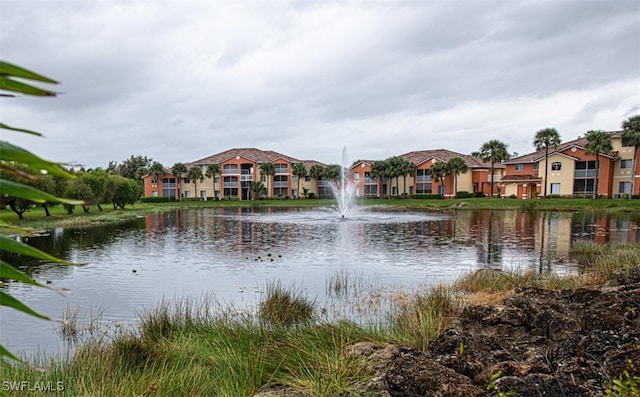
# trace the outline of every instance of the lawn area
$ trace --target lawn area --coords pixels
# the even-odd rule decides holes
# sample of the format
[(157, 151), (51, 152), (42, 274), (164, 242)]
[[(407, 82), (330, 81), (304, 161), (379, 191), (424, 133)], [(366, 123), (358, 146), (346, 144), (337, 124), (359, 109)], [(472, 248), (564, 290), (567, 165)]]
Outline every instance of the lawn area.
[[(115, 222), (143, 215), (147, 213), (168, 211), (179, 208), (270, 207), (288, 207), (292, 208), (309, 207), (330, 207), (336, 204), (334, 200), (302, 199), (286, 199), (282, 200), (234, 201), (189, 201), (158, 203), (147, 203), (139, 202), (124, 209), (115, 209), (109, 204), (102, 204), (103, 212), (93, 205), (87, 213), (77, 207), (73, 214), (68, 214), (61, 205), (49, 207), (51, 216), (47, 217), (43, 208), (35, 207), (25, 212), (24, 219), (19, 219), (8, 207), (0, 211), (0, 220), (27, 229), (34, 230), (49, 229), (53, 227), (70, 227)], [(445, 210), (449, 209), (464, 210), (483, 209), (541, 211), (547, 210), (566, 211), (586, 211), (631, 212), (640, 213), (640, 200), (602, 199), (540, 199), (530, 200), (490, 198), (470, 198), (466, 199), (357, 199), (355, 205), (385, 208), (391, 210)]]

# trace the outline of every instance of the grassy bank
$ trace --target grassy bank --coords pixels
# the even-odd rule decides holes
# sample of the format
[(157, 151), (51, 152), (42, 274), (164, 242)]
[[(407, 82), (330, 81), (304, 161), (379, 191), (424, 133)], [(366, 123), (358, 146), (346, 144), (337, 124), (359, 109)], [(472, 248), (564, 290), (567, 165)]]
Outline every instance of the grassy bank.
[[(335, 205), (335, 200), (301, 200), (224, 201), (190, 201), (159, 203), (138, 203), (125, 209), (114, 209), (108, 204), (102, 205), (103, 211), (100, 211), (93, 205), (88, 213), (79, 208), (72, 214), (67, 214), (62, 206), (55, 206), (49, 209), (51, 216), (46, 217), (43, 208), (35, 207), (27, 211), (21, 221), (8, 207), (0, 211), (0, 219), (11, 224), (33, 230), (48, 229), (55, 227), (68, 227), (115, 222), (155, 212), (161, 212), (181, 208), (268, 207), (285, 207), (298, 208), (329, 207)], [(439, 210), (454, 209), (463, 210), (484, 209), (540, 211), (548, 210), (567, 211), (591, 211), (640, 213), (640, 200), (600, 199), (596, 200), (586, 199), (549, 199), (527, 200), (486, 198), (461, 199), (358, 199), (357, 205), (399, 210)]]
[[(241, 312), (208, 296), (163, 303), (144, 314), (139, 329), (122, 332), (114, 336), (88, 338), (68, 360), (41, 360), (35, 363), (42, 371), (20, 364), (1, 364), (0, 381), (24, 381), (32, 385), (62, 382), (66, 391), (49, 395), (88, 396), (145, 396), (186, 395), (250, 396), (265, 390), (284, 387), (317, 396), (349, 395), (361, 382), (373, 376), (373, 368), (351, 353), (356, 342), (370, 341), (382, 346), (391, 343), (410, 345), (420, 350), (427, 349), (429, 342), (451, 323), (468, 302), (496, 302), (518, 287), (535, 286), (549, 288), (601, 287), (625, 278), (640, 264), (640, 244), (600, 246), (592, 243), (579, 243), (573, 253), (580, 256), (585, 270), (583, 274), (564, 278), (527, 271), (512, 273), (486, 269), (467, 274), (450, 286), (440, 285), (413, 291), (386, 291), (357, 288), (358, 281), (340, 273), (326, 283), (330, 291), (351, 304), (363, 320), (357, 323), (344, 320), (320, 307), (300, 289), (275, 283), (268, 285), (263, 299), (253, 313)], [(26, 396), (33, 392), (23, 391), (11, 395)]]

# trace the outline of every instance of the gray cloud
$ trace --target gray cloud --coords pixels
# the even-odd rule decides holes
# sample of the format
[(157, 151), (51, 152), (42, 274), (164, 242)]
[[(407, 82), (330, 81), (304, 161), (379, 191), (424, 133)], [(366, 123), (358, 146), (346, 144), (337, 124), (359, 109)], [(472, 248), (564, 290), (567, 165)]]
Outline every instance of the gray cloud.
[(40, 130), (50, 137), (46, 140), (13, 135), (7, 137), (49, 159), (105, 167), (109, 160), (123, 160), (133, 154), (148, 155), (168, 166), (178, 161), (192, 161), (232, 147), (255, 147), (279, 151), (298, 158), (339, 163), (342, 145), (348, 145), (351, 158), (375, 159), (420, 149), (445, 148), (469, 154), (490, 138), (508, 142), (510, 150), (522, 153), (532, 150), (532, 137), (540, 128), (555, 127), (569, 140), (589, 129), (615, 129), (640, 106), (640, 4), (636, 1), (544, 1), (372, 2), (157, 2), (1, 1), (0, 46), (3, 58), (59, 79), (64, 94), (55, 99), (21, 98), (3, 101), (2, 119), (6, 123)]

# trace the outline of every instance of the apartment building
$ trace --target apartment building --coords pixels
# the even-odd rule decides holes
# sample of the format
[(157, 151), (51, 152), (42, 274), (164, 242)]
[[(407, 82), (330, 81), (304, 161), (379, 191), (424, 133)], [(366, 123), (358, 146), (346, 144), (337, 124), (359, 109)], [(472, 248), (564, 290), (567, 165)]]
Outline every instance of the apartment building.
[[(169, 172), (162, 176), (148, 175), (144, 177), (144, 196), (171, 196), (185, 198), (191, 198), (196, 197), (200, 199), (216, 198), (220, 199), (231, 198), (243, 200), (251, 199), (250, 189), (253, 182), (262, 182), (267, 190), (267, 197), (298, 197), (304, 191), (318, 192), (318, 181), (308, 176), (298, 181), (298, 177), (292, 174), (293, 166), (298, 163), (304, 164), (307, 172), (313, 164), (325, 165), (311, 160), (302, 161), (273, 151), (266, 151), (254, 148), (234, 148), (185, 164), (187, 170), (193, 167), (199, 167), (203, 176), (197, 180), (190, 180), (187, 175), (173, 175)], [(261, 163), (269, 163), (273, 165), (274, 171), (273, 175), (262, 175), (260, 167)], [(209, 178), (205, 175), (210, 164), (217, 164), (219, 172)]]
[[(408, 152), (400, 156), (416, 165), (413, 174), (396, 178), (379, 178), (372, 175), (371, 170), (375, 160), (362, 160), (351, 166), (349, 172), (351, 177), (357, 184), (358, 197), (374, 197), (393, 196), (406, 194), (413, 195), (441, 194), (445, 197), (453, 197), (456, 193), (456, 175), (448, 175), (441, 181), (433, 179), (430, 172), (430, 167), (437, 162), (446, 162), (455, 157), (462, 158), (469, 170), (457, 176), (457, 191), (478, 192), (483, 192), (488, 196), (491, 191), (491, 165), (476, 157), (459, 153), (444, 149), (426, 150)], [(494, 194), (499, 192), (499, 182), (504, 173), (505, 166), (497, 162), (493, 168)]]
[[(631, 193), (632, 178), (635, 178), (634, 194), (638, 194), (639, 188), (640, 168), (637, 163), (634, 173), (632, 169), (634, 153), (634, 148), (622, 146), (622, 131), (609, 132), (612, 141), (613, 151), (606, 153), (600, 153), (596, 159), (596, 155), (587, 155), (584, 148), (587, 143), (587, 139), (582, 137), (560, 144), (556, 149), (550, 148), (548, 159), (545, 159), (545, 151), (541, 150), (505, 161), (506, 173), (501, 180), (502, 194), (508, 196), (514, 195), (518, 198), (530, 198), (544, 194), (545, 183), (547, 190), (547, 195), (586, 195), (593, 194), (595, 189), (598, 195), (609, 197), (620, 197), (625, 194)], [(548, 161), (547, 179), (545, 182), (545, 168)], [(597, 159), (599, 159), (599, 170), (597, 170)]]
[[(585, 154), (586, 138), (582, 137), (560, 144), (556, 149), (551, 149), (547, 160), (544, 150), (534, 152), (493, 165), (493, 175), (491, 165), (475, 157), (444, 149), (411, 151), (400, 156), (416, 165), (412, 173), (396, 178), (380, 178), (371, 173), (376, 160), (360, 160), (349, 167), (349, 176), (357, 185), (357, 196), (362, 197), (381, 197), (407, 194), (412, 195), (440, 194), (446, 197), (453, 197), (457, 191), (480, 192), (490, 195), (493, 178), (493, 193), (525, 199), (543, 194), (546, 182), (548, 195), (593, 194), (595, 189), (599, 195), (616, 198), (631, 193), (631, 186), (634, 179), (633, 194), (640, 194), (640, 164), (636, 164), (633, 171), (634, 148), (622, 146), (622, 131), (610, 132), (613, 148), (612, 152), (599, 154), (599, 173), (596, 169), (596, 156)], [(187, 175), (172, 175), (169, 171), (163, 175), (147, 175), (144, 179), (144, 196), (170, 196), (186, 198), (192, 197), (247, 200), (251, 198), (250, 188), (253, 182), (261, 181), (268, 190), (267, 197), (302, 197), (311, 193), (318, 197), (332, 197), (329, 180), (309, 175), (313, 165), (327, 167), (322, 163), (311, 160), (300, 160), (280, 153), (252, 148), (235, 148), (185, 164), (187, 168), (200, 167), (203, 177), (195, 181), (188, 179)], [(455, 157), (462, 158), (469, 169), (460, 175), (447, 175), (443, 181), (433, 179), (430, 170), (431, 166), (439, 162), (446, 162)], [(293, 166), (300, 163), (305, 166), (307, 174), (299, 179), (293, 173)], [(260, 168), (261, 163), (271, 163), (274, 168), (274, 175), (262, 175)], [(217, 164), (220, 172), (212, 177), (205, 176), (209, 164)], [(548, 160), (549, 166), (545, 182), (545, 167)], [(640, 159), (640, 147), (636, 154)]]

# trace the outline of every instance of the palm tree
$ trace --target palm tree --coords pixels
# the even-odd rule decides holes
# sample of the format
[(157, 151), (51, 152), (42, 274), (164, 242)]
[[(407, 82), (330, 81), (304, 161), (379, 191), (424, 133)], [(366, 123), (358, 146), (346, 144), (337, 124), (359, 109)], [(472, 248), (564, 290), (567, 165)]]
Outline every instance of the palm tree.
[(587, 142), (584, 147), (585, 151), (585, 154), (596, 156), (596, 171), (593, 198), (597, 198), (598, 192), (599, 167), (600, 165), (599, 158), (601, 152), (611, 152), (613, 148), (610, 134), (601, 130), (590, 130), (585, 135)]
[(212, 179), (212, 183), (214, 195), (215, 198), (215, 176), (219, 174), (220, 172), (220, 165), (217, 163), (211, 163), (213, 164), (208, 164), (205, 174), (206, 177)]
[[(319, 180), (323, 177), (325, 168), (321, 165), (317, 164), (315, 164), (310, 167), (309, 173), (311, 177), (315, 178), (319, 186)], [(316, 192), (319, 198), (319, 191)]]
[(172, 174), (177, 178), (178, 194), (178, 200), (181, 201), (182, 196), (180, 186), (181, 186), (180, 182), (181, 176), (187, 172), (186, 166), (182, 163), (180, 162), (173, 164), (172, 170)]
[(638, 148), (640, 147), (640, 115), (636, 115), (623, 122), (622, 127), (624, 131), (622, 137), (623, 146), (632, 147), (634, 148), (631, 183), (631, 191), (628, 198), (631, 199), (634, 193), (636, 173)]
[(266, 194), (266, 188), (262, 182), (258, 181), (251, 183), (250, 192), (251, 196), (253, 200), (257, 200), (259, 199)]
[(490, 197), (493, 197), (494, 189), (494, 167), (495, 163), (504, 161), (509, 159), (510, 155), (507, 150), (507, 145), (499, 140), (490, 140), (482, 145), (479, 152), (474, 152), (473, 155), (479, 158), (486, 163), (486, 162), (490, 162), (491, 166), (490, 167), (491, 172), (490, 191), (491, 189)]
[(406, 189), (407, 185), (406, 178), (408, 174), (410, 176), (414, 174), (415, 170), (415, 165), (413, 162), (403, 158), (401, 159), (403, 160), (402, 165), (403, 187), (403, 195), (406, 199), (407, 194)]
[[(385, 176), (385, 169), (386, 165), (384, 161), (375, 161), (371, 166), (370, 177), (379, 179), (378, 180), (378, 184), (381, 188), (383, 184), (383, 179)], [(383, 193), (381, 189), (380, 192), (380, 196), (384, 196), (384, 191)]]
[(264, 163), (260, 163), (260, 175), (266, 177), (266, 183), (267, 181), (266, 187), (267, 191), (266, 196), (269, 197), (270, 190), (269, 189), (269, 181), (270, 177), (275, 175), (275, 167), (273, 163), (269, 162), (262, 162)]
[(298, 197), (300, 197), (300, 179), (306, 177), (307, 173), (306, 167), (305, 167), (303, 163), (295, 163), (292, 168), (292, 175), (296, 176), (298, 180)]
[(399, 198), (399, 178), (404, 172), (403, 168), (404, 166), (403, 162), (403, 158), (399, 156), (394, 156), (388, 159), (388, 170), (390, 178), (395, 178), (396, 182), (396, 197)]
[(446, 193), (444, 181), (445, 176), (449, 175), (450, 169), (445, 162), (437, 162), (432, 164), (429, 170), (431, 175), (433, 179), (438, 180), (441, 184), (442, 196), (444, 197), (445, 193)]
[(203, 176), (202, 170), (201, 170), (200, 166), (196, 165), (191, 167), (188, 171), (187, 178), (193, 181), (194, 187), (194, 196), (196, 200), (198, 199), (197, 190), (197, 180), (202, 178)]
[(550, 147), (557, 148), (560, 143), (561, 143), (560, 136), (556, 129), (552, 128), (548, 128), (540, 130), (536, 134), (534, 140), (534, 145), (537, 150), (545, 149), (545, 164), (544, 187), (544, 196), (547, 197), (548, 175), (548, 165), (549, 149)]
[(458, 175), (459, 175), (468, 171), (468, 167), (466, 163), (462, 158), (458, 157), (454, 157), (449, 159), (447, 163), (447, 167), (449, 168), (449, 172), (454, 175), (454, 195), (457, 195), (458, 189)]

